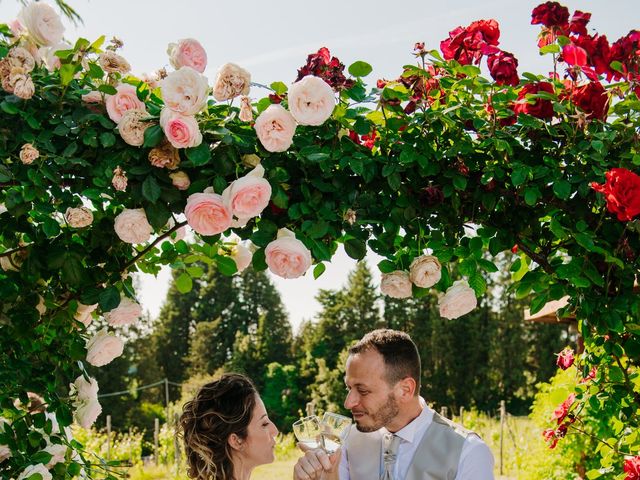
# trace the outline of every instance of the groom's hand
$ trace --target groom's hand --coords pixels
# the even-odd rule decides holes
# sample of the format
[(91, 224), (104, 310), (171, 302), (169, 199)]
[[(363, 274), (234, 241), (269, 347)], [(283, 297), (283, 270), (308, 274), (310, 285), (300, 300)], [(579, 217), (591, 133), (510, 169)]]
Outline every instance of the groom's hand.
[(329, 455), (321, 449), (317, 448), (313, 449), (303, 444), (298, 444), (298, 447), (306, 454), (299, 459), (294, 467), (294, 480), (337, 480), (341, 454), (341, 450), (338, 450), (336, 453)]

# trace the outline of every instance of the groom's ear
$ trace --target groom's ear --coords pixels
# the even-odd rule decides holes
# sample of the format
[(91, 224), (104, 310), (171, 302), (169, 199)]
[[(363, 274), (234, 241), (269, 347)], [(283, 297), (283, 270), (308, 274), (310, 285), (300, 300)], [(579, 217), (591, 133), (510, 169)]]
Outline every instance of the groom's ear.
[(228, 442), (231, 447), (235, 450), (242, 450), (244, 446), (244, 442), (243, 441), (237, 434), (233, 433), (228, 437)]
[(415, 380), (411, 377), (406, 377), (399, 381), (396, 386), (399, 391), (400, 398), (407, 401), (414, 397), (416, 389), (416, 384)]

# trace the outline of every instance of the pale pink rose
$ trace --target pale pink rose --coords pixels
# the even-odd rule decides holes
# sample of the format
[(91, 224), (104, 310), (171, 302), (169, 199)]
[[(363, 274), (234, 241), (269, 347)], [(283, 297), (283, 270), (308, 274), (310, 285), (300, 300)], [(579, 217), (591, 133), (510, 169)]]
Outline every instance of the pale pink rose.
[(128, 181), (126, 176), (126, 172), (123, 171), (119, 166), (113, 171), (114, 175), (112, 179), (112, 184), (115, 190), (120, 191), (125, 191), (127, 187)]
[(30, 73), (34, 69), (36, 62), (34, 56), (30, 52), (30, 51), (20, 46), (16, 46), (11, 49), (8, 54), (6, 58), (7, 64), (13, 69), (19, 68), (21, 73)]
[(107, 329), (105, 328), (97, 332), (88, 342), (86, 346), (87, 350), (87, 362), (94, 366), (98, 367), (106, 365), (123, 353), (124, 345), (123, 341), (118, 337), (113, 334), (108, 333)]
[(292, 115), (279, 104), (272, 104), (257, 117), (254, 127), (261, 143), (268, 152), (284, 152), (289, 148), (293, 141), (293, 137), (295, 133), (296, 123)]
[(244, 122), (249, 122), (253, 120), (253, 112), (250, 98), (246, 96), (242, 96), (241, 99), (240, 111), (239, 115), (239, 119)]
[(116, 87), (117, 93), (113, 95), (107, 95), (105, 102), (108, 115), (110, 119), (116, 123), (120, 122), (124, 114), (129, 110), (142, 110), (146, 111), (145, 103), (138, 99), (136, 91), (136, 87), (127, 84), (123, 84)]
[(122, 298), (118, 307), (108, 312), (104, 313), (104, 318), (110, 326), (130, 325), (139, 319), (142, 314), (142, 307), (135, 301), (127, 297)]
[(179, 190), (185, 190), (189, 188), (191, 182), (186, 172), (178, 171), (173, 173), (169, 174), (170, 179), (171, 178), (173, 186), (174, 186)]
[(90, 428), (95, 422), (102, 411), (102, 407), (97, 399), (93, 400), (87, 401), (77, 407), (74, 413), (74, 419), (78, 425), (86, 429)]
[(161, 113), (160, 118), (160, 124), (164, 132), (167, 139), (174, 148), (190, 148), (200, 145), (202, 141), (202, 135), (195, 117), (182, 115), (164, 107)]
[(81, 100), (85, 103), (90, 103), (88, 104), (97, 103), (102, 103), (104, 100), (103, 95), (101, 92), (97, 91), (92, 91), (88, 93), (83, 95), (82, 94)]
[(50, 469), (58, 463), (64, 462), (66, 453), (68, 449), (67, 445), (59, 444), (49, 444), (43, 451), (48, 453), (52, 455), (51, 460), (46, 464), (46, 468)]
[(202, 75), (191, 67), (183, 67), (178, 70), (171, 73), (160, 82), (160, 86), (164, 103), (169, 109), (186, 116), (194, 115), (198, 113), (206, 106), (209, 89), (206, 77)]
[(38, 294), (39, 299), (39, 303), (36, 306), (36, 308), (41, 316), (44, 315), (47, 309), (45, 304), (45, 300), (42, 296)]
[(438, 303), (440, 315), (445, 318), (454, 319), (466, 314), (475, 309), (477, 305), (477, 299), (474, 290), (470, 288), (467, 282), (463, 280), (459, 280), (454, 282), (452, 286), (448, 288), (446, 292), (440, 299)]
[(170, 170), (176, 170), (180, 162), (180, 158), (179, 151), (167, 141), (163, 141), (159, 146), (151, 149), (148, 155), (148, 158), (152, 166), (159, 168), (166, 168)]
[(29, 465), (17, 478), (17, 480), (23, 480), (27, 479), (33, 475), (39, 474), (42, 480), (52, 480), (52, 475), (44, 464), (40, 463), (36, 465)]
[(27, 144), (22, 145), (19, 156), (22, 163), (26, 165), (29, 165), (40, 156), (38, 149), (28, 142)]
[(70, 396), (76, 395), (76, 401), (84, 401), (93, 399), (98, 397), (99, 386), (96, 379), (90, 376), (88, 381), (83, 375), (78, 376), (73, 384), (71, 384), (71, 389)]
[(148, 117), (147, 111), (143, 109), (132, 109), (125, 112), (118, 124), (118, 131), (122, 139), (128, 144), (132, 146), (142, 146), (144, 143), (144, 136), (146, 129), (152, 126), (152, 122), (145, 121)]
[(4, 256), (0, 257), (0, 268), (4, 271), (19, 271), (19, 268), (22, 263), (21, 258), (15, 253), (9, 256)]
[(71, 227), (76, 228), (83, 228), (88, 226), (92, 224), (93, 220), (93, 213), (87, 207), (81, 206), (82, 207), (73, 208), (69, 207), (66, 211), (64, 217), (66, 221)]
[(412, 285), (409, 279), (409, 274), (405, 271), (398, 270), (390, 273), (383, 273), (381, 276), (381, 280), (380, 289), (383, 294), (393, 298), (407, 298), (412, 296)]
[(179, 228), (174, 232), (173, 233), (173, 239), (172, 237), (173, 242), (176, 242), (185, 238), (186, 234), (186, 226), (183, 226)]
[(87, 327), (91, 322), (93, 318), (92, 314), (97, 308), (98, 304), (86, 305), (78, 302), (76, 313), (74, 315), (74, 319), (82, 323)]
[(151, 236), (152, 228), (147, 219), (144, 209), (125, 209), (115, 218), (114, 227), (116, 233), (123, 242), (133, 244), (138, 244), (147, 242)]
[(191, 228), (198, 233), (204, 235), (215, 235), (223, 232), (231, 226), (232, 215), (228, 207), (224, 202), (222, 196), (214, 193), (195, 193), (188, 197), (184, 213)]
[(35, 90), (35, 86), (31, 77), (27, 75), (17, 75), (15, 80), (13, 83), (13, 94), (22, 99), (27, 100), (33, 97)]
[(304, 274), (310, 266), (312, 261), (311, 253), (301, 241), (295, 238), (294, 233), (285, 228), (279, 230), (277, 239), (269, 243), (265, 249), (265, 259), (270, 271), (276, 275), (286, 279), (297, 278)]
[(224, 191), (222, 195), (224, 200), (230, 207), (233, 215), (239, 219), (249, 219), (255, 217), (261, 213), (268, 204), (272, 193), (272, 189), (268, 181), (263, 178), (264, 174), (264, 168), (260, 164), (246, 175), (232, 182)]
[(322, 125), (331, 115), (337, 102), (332, 88), (323, 79), (309, 74), (289, 87), (288, 96), (288, 104), (292, 115), (299, 124), (317, 126)]
[(61, 50), (68, 50), (72, 48), (72, 46), (65, 42), (60, 42), (50, 47), (42, 47), (39, 49), (39, 53), (45, 64), (49, 72), (60, 69), (61, 65), (61, 61), (59, 57), (54, 54)]
[(410, 280), (417, 286), (423, 288), (427, 288), (431, 287), (440, 281), (441, 277), (441, 265), (436, 256), (423, 255), (422, 256), (415, 258), (410, 265)]
[(240, 95), (247, 95), (250, 89), (251, 77), (249, 72), (236, 64), (228, 63), (218, 69), (216, 80), (213, 89), (213, 96), (218, 101), (228, 100)]
[(51, 6), (43, 2), (32, 2), (25, 6), (21, 11), (18, 18), (24, 26), (33, 40), (40, 46), (49, 46), (58, 43), (62, 40), (64, 32), (64, 27), (59, 16)]
[(252, 251), (245, 246), (241, 244), (237, 244), (232, 250), (231, 256), (236, 264), (238, 274), (242, 272), (251, 264), (252, 258)]
[(14, 37), (18, 37), (22, 35), (22, 34), (27, 32), (24, 26), (18, 19), (15, 19), (7, 23)]
[(4, 445), (0, 445), (0, 463), (1, 463), (12, 456), (11, 450), (10, 450), (8, 446)]
[(131, 69), (130, 65), (126, 59), (120, 55), (112, 51), (107, 50), (99, 55), (98, 62), (104, 71), (108, 73), (119, 73), (124, 74), (128, 73)]
[(200, 43), (194, 39), (188, 38), (177, 41), (179, 43), (170, 43), (168, 47), (167, 53), (169, 56), (171, 65), (176, 69), (186, 66), (192, 68), (198, 72), (203, 73), (207, 65), (207, 56), (206, 52)]

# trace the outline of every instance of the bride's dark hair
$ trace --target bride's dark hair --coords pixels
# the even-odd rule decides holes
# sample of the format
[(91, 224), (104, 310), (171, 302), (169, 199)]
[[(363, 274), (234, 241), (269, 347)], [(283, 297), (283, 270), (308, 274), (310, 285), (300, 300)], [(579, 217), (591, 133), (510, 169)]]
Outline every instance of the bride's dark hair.
[(232, 450), (228, 441), (230, 434), (235, 434), (242, 439), (246, 439), (248, 426), (251, 420), (256, 401), (257, 392), (251, 381), (245, 376), (238, 374), (225, 374), (219, 379), (201, 387), (194, 399), (185, 404), (180, 419), (180, 433), (183, 438), (188, 466), (188, 477), (198, 480), (233, 480)]

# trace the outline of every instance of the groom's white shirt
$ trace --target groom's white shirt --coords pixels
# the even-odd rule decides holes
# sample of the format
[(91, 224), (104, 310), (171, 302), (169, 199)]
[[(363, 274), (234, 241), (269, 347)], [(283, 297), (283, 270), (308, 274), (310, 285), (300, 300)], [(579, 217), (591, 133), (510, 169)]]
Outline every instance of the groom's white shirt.
[[(458, 469), (455, 480), (494, 480), (493, 471), (494, 461), (492, 453), (486, 444), (476, 434), (469, 434), (463, 445), (458, 465)], [(433, 421), (434, 411), (422, 402), (423, 410), (418, 417), (396, 433), (401, 439), (398, 449), (397, 458), (394, 469), (394, 479), (403, 480), (406, 476), (411, 462), (424, 434)], [(350, 480), (348, 461), (348, 449), (343, 447), (339, 473), (340, 480)], [(380, 439), (387, 430), (383, 427), (380, 431)], [(377, 460), (382, 464), (381, 457)], [(363, 459), (367, 461), (372, 459)]]

